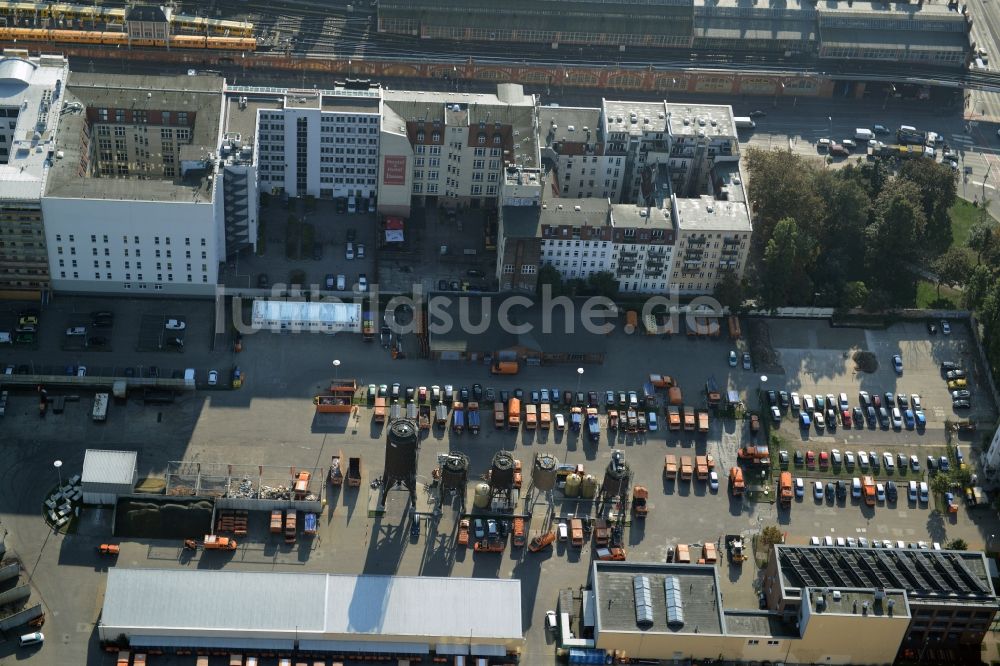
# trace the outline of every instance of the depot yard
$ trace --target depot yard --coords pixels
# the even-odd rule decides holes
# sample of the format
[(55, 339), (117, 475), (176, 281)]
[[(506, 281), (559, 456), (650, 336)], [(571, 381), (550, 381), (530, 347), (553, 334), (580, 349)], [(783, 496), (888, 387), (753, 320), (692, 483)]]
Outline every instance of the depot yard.
[[(545, 610), (555, 607), (559, 589), (583, 586), (596, 549), (589, 538), (581, 549), (560, 540), (541, 554), (506, 545), (502, 553), (478, 553), (456, 543), (461, 512), (455, 503), (434, 515), (431, 475), (440, 454), (458, 450), (470, 458), (467, 511), (473, 511), (472, 489), (499, 450), (508, 451), (523, 464), (524, 480), (518, 513), (528, 514), (527, 541), (573, 516), (597, 515), (593, 503), (553, 492), (551, 505), (544, 493), (534, 493), (526, 504), (533, 455), (545, 452), (602, 480), (614, 451), (621, 450), (633, 473), (631, 484), (649, 488), (648, 517), (628, 517), (622, 544), (630, 561), (663, 562), (679, 543), (691, 546), (693, 559), (702, 543), (719, 545), (726, 607), (757, 608), (753, 562), (731, 566), (724, 557), (724, 534), (753, 536), (765, 525), (778, 524), (790, 543), (808, 543), (812, 536), (939, 542), (959, 538), (980, 549), (995, 526), (989, 514), (964, 508), (946, 518), (935, 512), (939, 499), (909, 504), (901, 482), (899, 502), (869, 507), (850, 497), (845, 501), (814, 501), (810, 482), (851, 478), (858, 472), (794, 464), (795, 451), (889, 451), (919, 456), (922, 470), (879, 471), (878, 478), (927, 480), (926, 455), (955, 457), (945, 432), (946, 421), (969, 417), (985, 425), (996, 419), (964, 326), (954, 321), (951, 335), (930, 335), (923, 322), (899, 324), (884, 330), (831, 328), (827, 322), (768, 320), (769, 360), (748, 371), (728, 365), (729, 351), (757, 350), (758, 340), (613, 335), (603, 366), (585, 366), (581, 376), (575, 366), (523, 367), (517, 376), (490, 376), (485, 366), (393, 359), (380, 346), (349, 337), (254, 335), (238, 359), (252, 379), (241, 390), (189, 395), (168, 406), (147, 407), (134, 402), (109, 408), (108, 424), (91, 424), (87, 408), (40, 421), (26, 405), (35, 399), (18, 393), (11, 397), (4, 425), (21, 478), (52, 473), (50, 459), (58, 452), (66, 471), (78, 471), (86, 448), (139, 450), (139, 478), (163, 476), (170, 460), (318, 470), (311, 487), (328, 501), (315, 537), (290, 543), (268, 531), (269, 511), (251, 511), (246, 535), (234, 553), (185, 553), (179, 540), (122, 540), (120, 561), (131, 567), (230, 568), (244, 570), (293, 570), (435, 576), (516, 577), (522, 581), (522, 614), (527, 639), (522, 663), (544, 663), (551, 659), (553, 636), (544, 629)], [(705, 407), (705, 381), (713, 377), (722, 391), (735, 390), (744, 404), (732, 413), (759, 412), (766, 423), (769, 411), (757, 403), (759, 390), (848, 395), (854, 407), (860, 391), (918, 393), (928, 419), (926, 429), (801, 429), (790, 409), (771, 432), (783, 440), (793, 474), (806, 478), (804, 497), (795, 499), (787, 510), (772, 502), (777, 465), (763, 483), (771, 493), (732, 497), (725, 480), (740, 447), (768, 443), (769, 425), (754, 436), (747, 419), (712, 416), (708, 433), (668, 431), (664, 391), (657, 391), (658, 430), (649, 433), (609, 432), (604, 391), (640, 391), (651, 373), (669, 374), (683, 391), (685, 405)], [(363, 403), (353, 415), (317, 414), (310, 398), (328, 387), (334, 369), (315, 362), (340, 357), (339, 377), (356, 376), (362, 403), (369, 384), (470, 387), (477, 383), (495, 392), (523, 389), (526, 401), (541, 388), (598, 393), (600, 436), (595, 444), (582, 429), (495, 430), (490, 405), (483, 402), (480, 434), (461, 433), (434, 425), (422, 436), (418, 457), (418, 506), (425, 514), (414, 537), (403, 492), (390, 492), (384, 517), (370, 516), (372, 481), (383, 474), (385, 426), (374, 422), (372, 406)], [(103, 580), (97, 546), (110, 540), (112, 511), (86, 511), (53, 555), (41, 557), (33, 578), (51, 611), (52, 631), (71, 636), (67, 641), (46, 643), (42, 650), (71, 663), (83, 663), (94, 620), (92, 605), (68, 598), (60, 582), (72, 576), (75, 599), (102, 598)], [(26, 498), (36, 495), (40, 507), (45, 490), (16, 480), (3, 487), (5, 507), (19, 506), (11, 523), (22, 559), (33, 559), (48, 530)], [(711, 455), (721, 482), (717, 491), (704, 482), (665, 479), (664, 455)], [(955, 413), (939, 369), (941, 360), (955, 360), (968, 370), (973, 409)], [(323, 477), (332, 455), (341, 452), (364, 460), (361, 487), (327, 486)], [(858, 351), (871, 351), (880, 363), (874, 373), (857, 373), (852, 357)], [(97, 566), (93, 576), (58, 565), (64, 558)], [(194, 364), (217, 364), (192, 345), (185, 350)], [(964, 439), (964, 458), (975, 466), (978, 447)], [(890, 359), (895, 352), (903, 356), (903, 375), (895, 374)], [(147, 318), (162, 330), (164, 317), (151, 315)], [(102, 655), (91, 649), (89, 663), (101, 663)], [(569, 406), (553, 405), (553, 411), (569, 416)], [(37, 456), (39, 442), (54, 454)]]

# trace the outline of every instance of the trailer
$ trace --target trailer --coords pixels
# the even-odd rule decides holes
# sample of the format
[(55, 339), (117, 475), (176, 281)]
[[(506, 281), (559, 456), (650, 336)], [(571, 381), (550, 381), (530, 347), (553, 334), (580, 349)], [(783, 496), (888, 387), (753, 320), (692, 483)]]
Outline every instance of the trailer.
[(349, 457), (347, 477), (348, 486), (353, 487), (360, 487), (362, 475), (362, 457)]
[(738, 316), (734, 315), (728, 316), (728, 326), (730, 339), (735, 341), (741, 339), (741, 329)]
[(469, 541), (470, 520), (466, 518), (460, 519), (457, 537), (457, 545), (468, 547)]
[(683, 405), (683, 395), (679, 386), (675, 385), (668, 389), (668, 404), (675, 406), (679, 406)]
[(540, 412), (540, 417), (539, 424), (542, 429), (549, 429), (551, 426), (551, 404), (543, 404), (539, 406)]
[(683, 412), (683, 422), (685, 431), (694, 431), (696, 426), (696, 420), (693, 407), (685, 406)]
[(675, 384), (671, 376), (659, 374), (649, 374), (649, 383), (656, 388), (668, 389)]
[(696, 470), (697, 480), (702, 481), (707, 481), (708, 479), (709, 469), (707, 456), (699, 455), (696, 458)]
[(270, 526), (270, 533), (275, 534), (281, 534), (283, 527), (283, 512), (279, 509), (271, 511)]
[(374, 342), (375, 326), (374, 314), (370, 311), (364, 311), (362, 318), (362, 333), (364, 342)]
[(691, 480), (693, 467), (691, 456), (681, 456), (681, 481), (687, 481)]
[(607, 522), (603, 517), (596, 520), (594, 532), (595, 545), (600, 546), (607, 546), (610, 539), (611, 529)]
[(636, 411), (631, 409), (626, 411), (626, 431), (629, 433), (636, 433), (638, 430), (638, 416)]
[(721, 394), (714, 376), (710, 376), (706, 381), (706, 388), (705, 386), (706, 393), (707, 405), (711, 408), (717, 408), (721, 402)]
[(678, 470), (677, 461), (677, 456), (673, 454), (666, 454), (664, 464), (664, 474), (667, 479), (676, 479)]
[(332, 455), (331, 460), (328, 477), (331, 484), (337, 486), (342, 485), (343, 481), (343, 471), (342, 466), (343, 454), (342, 449), (336, 453)]
[(680, 408), (676, 406), (669, 406), (667, 410), (668, 420), (668, 428), (672, 431), (679, 431), (681, 428), (681, 419)]
[(286, 543), (293, 543), (296, 541), (297, 523), (297, 511), (294, 509), (289, 509), (286, 513), (284, 527), (284, 539)]
[(376, 397), (374, 411), (374, 421), (377, 423), (383, 423), (385, 422), (387, 406), (387, 399), (384, 397)]
[(465, 412), (463, 403), (459, 402), (453, 403), (452, 422), (452, 430), (457, 434), (461, 434), (465, 427)]
[(506, 417), (503, 402), (498, 400), (499, 401), (494, 402), (494, 423), (496, 429), (503, 429), (506, 422)]
[(729, 559), (731, 563), (735, 563), (742, 564), (746, 559), (746, 555), (744, 551), (744, 543), (741, 535), (726, 534), (724, 538)]
[(515, 397), (509, 398), (508, 409), (508, 427), (512, 430), (518, 430), (520, 427), (521, 400)]
[(446, 427), (448, 418), (448, 409), (446, 405), (442, 403), (438, 403), (435, 408), (435, 424), (440, 427)]
[(431, 416), (431, 409), (430, 404), (419, 404), (418, 417), (418, 426), (420, 430), (427, 430), (430, 428)]
[(709, 430), (709, 412), (704, 409), (698, 409), (696, 412), (698, 427), (698, 433), (707, 433)]
[(513, 520), (511, 539), (512, 546), (517, 547), (522, 547), (526, 544), (525, 533), (525, 522), (523, 517), (515, 517)]
[(525, 428), (529, 430), (534, 430), (537, 425), (537, 406), (534, 404), (527, 404), (525, 407)]
[(304, 536), (314, 536), (317, 532), (317, 514), (312, 512), (308, 512), (304, 514), (303, 532)]
[(480, 415), (478, 402), (470, 402), (468, 406), (467, 420), (469, 429), (472, 434), (478, 434), (480, 430)]
[(583, 418), (582, 407), (573, 407), (571, 410), (571, 428), (574, 432), (578, 432), (581, 430)]
[(633, 493), (632, 506), (633, 512), (637, 518), (645, 518), (649, 510), (648, 501), (648, 489), (643, 486), (636, 485), (633, 489)]
[(109, 394), (105, 392), (95, 393), (92, 411), (92, 420), (96, 422), (104, 422), (106, 419), (109, 400)]
[(611, 431), (616, 431), (619, 426), (619, 412), (616, 410), (608, 410), (608, 429)]

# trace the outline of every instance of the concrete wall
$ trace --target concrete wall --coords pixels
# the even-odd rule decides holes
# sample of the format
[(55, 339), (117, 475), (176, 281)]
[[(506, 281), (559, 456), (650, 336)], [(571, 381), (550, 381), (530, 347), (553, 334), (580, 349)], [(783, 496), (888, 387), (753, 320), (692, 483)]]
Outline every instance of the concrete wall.
[(53, 288), (58, 291), (114, 293), (126, 293), (132, 296), (163, 295), (214, 296), (219, 264), (223, 257), (224, 247), (220, 247), (216, 198), (208, 201), (136, 201), (68, 198), (45, 198), (42, 203)]
[(35, 605), (25, 609), (13, 615), (7, 617), (0, 620), (0, 630), (7, 631), (23, 625), (32, 620), (42, 616), (43, 612), (41, 604), (35, 604)]
[(299, 501), (276, 499), (270, 500), (245, 498), (219, 498), (215, 501), (217, 509), (237, 509), (255, 511), (265, 511), (294, 509), (305, 512), (320, 513), (324, 504), (322, 500), (308, 501), (303, 500)]
[[(378, 212), (383, 215), (400, 216), (406, 218), (410, 216), (411, 198), (413, 179), (414, 157), (413, 149), (405, 132), (405, 128), (383, 128), (380, 135), (378, 162)], [(386, 159), (395, 168), (402, 166), (403, 176), (402, 182), (393, 178), (394, 174), (386, 172)], [(389, 183), (385, 182), (389, 176)]]

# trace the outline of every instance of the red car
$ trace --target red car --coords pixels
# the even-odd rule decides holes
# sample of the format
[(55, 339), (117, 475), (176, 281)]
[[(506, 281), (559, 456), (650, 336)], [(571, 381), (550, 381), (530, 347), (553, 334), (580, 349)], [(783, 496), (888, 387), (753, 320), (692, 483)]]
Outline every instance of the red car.
[(827, 467), (829, 464), (829, 453), (825, 450), (820, 452), (819, 457), (819, 462), (821, 467)]
[(806, 462), (807, 466), (815, 466), (815, 452), (809, 449), (806, 453)]
[(844, 408), (841, 413), (841, 417), (842, 423), (845, 428), (849, 428), (852, 427), (852, 419), (850, 411)]
[(872, 398), (873, 404), (876, 410), (881, 407), (882, 403), (881, 397), (876, 393), (872, 396)]

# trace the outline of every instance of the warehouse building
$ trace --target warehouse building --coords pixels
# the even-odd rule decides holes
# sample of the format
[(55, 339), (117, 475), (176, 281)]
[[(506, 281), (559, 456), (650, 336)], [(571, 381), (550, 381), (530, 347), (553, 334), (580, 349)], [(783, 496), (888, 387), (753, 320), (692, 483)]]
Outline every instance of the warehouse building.
[(461, 655), (499, 657), (519, 653), (523, 642), (520, 580), (258, 572), (112, 568), (108, 570), (107, 587), (99, 627), (100, 640), (114, 642), (124, 637), (132, 648), (162, 649), (166, 653), (190, 649), (238, 650), (252, 654), (326, 654), (348, 658), (383, 658), (395, 656)]
[(81, 477), (84, 504), (96, 505), (114, 505), (119, 496), (131, 494), (138, 479), (137, 466), (137, 451), (86, 450)]
[(770, 608), (780, 613), (786, 621), (792, 622), (809, 606), (808, 591), (811, 587), (813, 598), (825, 589), (848, 587), (858, 590), (878, 591), (892, 588), (904, 590), (905, 604), (910, 610), (911, 618), (896, 644), (901, 657), (915, 656), (929, 649), (937, 652), (948, 651), (952, 663), (968, 663), (969, 658), (978, 661), (982, 642), (993, 622), (999, 608), (984, 552), (887, 548), (837, 548), (818, 546), (792, 546), (776, 545), (761, 583)]

